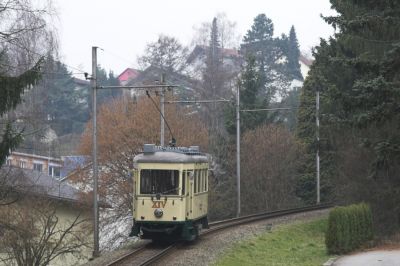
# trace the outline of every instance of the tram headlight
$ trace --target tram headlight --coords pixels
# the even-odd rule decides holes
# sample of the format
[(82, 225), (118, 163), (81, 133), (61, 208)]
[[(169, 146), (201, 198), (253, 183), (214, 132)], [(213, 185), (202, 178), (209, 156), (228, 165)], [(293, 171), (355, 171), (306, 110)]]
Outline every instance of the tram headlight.
[(157, 218), (159, 218), (163, 216), (163, 210), (161, 209), (155, 209), (154, 214)]

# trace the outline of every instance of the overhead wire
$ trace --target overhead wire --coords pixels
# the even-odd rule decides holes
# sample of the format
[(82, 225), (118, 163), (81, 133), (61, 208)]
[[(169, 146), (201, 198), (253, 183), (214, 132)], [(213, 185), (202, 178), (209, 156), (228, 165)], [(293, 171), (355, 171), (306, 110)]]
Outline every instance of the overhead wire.
[(78, 71), (77, 75), (78, 74), (84, 74), (88, 72), (81, 69), (70, 65), (55, 59), (50, 55), (44, 55), (38, 52), (32, 50), (19, 44), (15, 42), (9, 41), (7, 43), (15, 46), (22, 49), (26, 50), (26, 51), (41, 57), (53, 60), (53, 61), (58, 62), (73, 70)]
[(126, 62), (127, 63), (128, 63), (133, 66), (137, 64), (133, 62), (122, 57), (122, 56), (115, 54), (117, 53), (112, 52), (107, 49), (102, 48), (98, 47), (100, 49), (105, 53), (106, 53), (118, 59)]
[(176, 140), (169, 125), (167, 120), (165, 118), (163, 114), (151, 96), (148, 90), (146, 90), (146, 94), (150, 99), (160, 114), (161, 114), (162, 118), (165, 122), (168, 128), (171, 135), (171, 144), (175, 146)]
[[(42, 71), (30, 70), (31, 72), (43, 74), (56, 75), (68, 76), (81, 74), (85, 74), (85, 72), (74, 72), (64, 73), (56, 72)], [(4, 66), (11, 68), (15, 70), (19, 70), (19, 68), (18, 67), (6, 64), (1, 64)]]

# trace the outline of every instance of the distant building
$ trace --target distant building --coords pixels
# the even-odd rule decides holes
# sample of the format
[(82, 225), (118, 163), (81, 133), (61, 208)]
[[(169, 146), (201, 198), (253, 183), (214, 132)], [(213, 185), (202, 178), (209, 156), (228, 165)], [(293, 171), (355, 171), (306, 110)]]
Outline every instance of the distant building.
[[(187, 60), (189, 67), (188, 73), (189, 71), (195, 78), (200, 80), (202, 77), (202, 71), (205, 67), (206, 57), (207, 59), (207, 52), (210, 46), (200, 45), (196, 45), (192, 52), (190, 54)], [(242, 57), (237, 49), (227, 48), (221, 48), (222, 59), (225, 70), (226, 71), (231, 74), (234, 75), (240, 71), (242, 61)]]
[(84, 165), (87, 160), (87, 156), (62, 156), (61, 158), (57, 158), (25, 153), (17, 152), (13, 152), (7, 157), (6, 164), (8, 166), (24, 169), (31, 170), (48, 175), (56, 179), (64, 179), (70, 173), (76, 169)]
[[(167, 73), (167, 84), (181, 85), (179, 89), (174, 89), (174, 91), (184, 98), (190, 98), (194, 96), (196, 87), (202, 86), (198, 83), (203, 77), (203, 73), (206, 66), (207, 50), (208, 52), (209, 47), (204, 45), (196, 45), (187, 58), (187, 68), (184, 74), (174, 73)], [(130, 68), (128, 68), (121, 73), (118, 77), (121, 85), (130, 85), (134, 86), (147, 85), (153, 85), (159, 82), (161, 74), (165, 71), (155, 66), (149, 66), (146, 70), (140, 71)], [(222, 59), (226, 80), (231, 83), (227, 86), (233, 89), (236, 85), (236, 78), (240, 72), (243, 64), (243, 57), (239, 52), (239, 50), (230, 48), (221, 48)], [(301, 53), (299, 60), (302, 74), (304, 78), (308, 75), (308, 72), (313, 61)], [(131, 97), (142, 95), (145, 91), (130, 90), (124, 91), (124, 95), (128, 95)], [(298, 80), (293, 80), (291, 87), (302, 87), (303, 82)]]
[[(50, 265), (80, 265), (87, 262), (91, 256), (93, 242), (92, 219), (92, 210), (90, 204), (85, 201), (84, 193), (78, 190), (67, 183), (55, 179), (45, 173), (29, 169), (3, 166), (0, 170), (0, 176), (3, 178), (2, 183), (2, 190), (11, 192), (6, 194), (8, 198), (0, 198), (0, 200), (8, 201), (12, 201), (12, 204), (3, 206), (2, 213), (5, 214), (9, 211), (11, 216), (17, 210), (21, 212), (27, 211), (24, 203), (28, 202), (35, 205), (44, 206), (54, 213), (54, 217), (56, 222), (54, 231), (61, 233), (73, 223), (78, 218), (79, 225), (75, 226), (74, 231), (79, 233), (79, 243), (68, 236), (64, 238), (62, 245), (78, 247), (73, 249), (79, 253), (71, 254), (65, 254), (52, 260)], [(58, 241), (59, 237), (58, 233), (50, 236), (49, 243)], [(37, 223), (38, 232), (48, 229), (43, 223)], [(0, 259), (7, 255), (0, 245)], [(32, 159), (26, 162), (26, 167), (38, 158)], [(59, 164), (58, 160), (53, 159), (49, 162)], [(1, 217), (2, 221), (7, 221), (7, 217)], [(22, 156), (15, 156), (14, 158), (22, 159)]]
[[(166, 73), (166, 80), (166, 84), (173, 85), (179, 85), (179, 87), (173, 89), (173, 94), (182, 97), (193, 95), (193, 87), (196, 82), (185, 75), (172, 72), (174, 73)], [(132, 86), (153, 85), (159, 84), (161, 77), (162, 73), (166, 72), (164, 70), (156, 66), (150, 66), (143, 71), (135, 78), (129, 80), (126, 85)], [(126, 90), (129, 96), (133, 98), (144, 95), (145, 90)]]
[(77, 78), (74, 77), (73, 80), (76, 85), (76, 88), (80, 88), (90, 86), (90, 82), (87, 80), (85, 80)]
[(300, 66), (300, 70), (302, 75), (304, 79), (308, 76), (308, 73), (313, 62), (312, 59), (307, 58), (305, 55), (301, 54), (299, 60)]
[(128, 68), (124, 70), (117, 78), (119, 81), (120, 85), (126, 85), (128, 82), (129, 81), (136, 78), (140, 75), (140, 71), (137, 70), (132, 68)]
[[(140, 76), (142, 72), (138, 70), (132, 68), (128, 68), (124, 70), (117, 78), (121, 86), (127, 85), (134, 80)], [(123, 90), (123, 93), (124, 97), (133, 97), (134, 94), (135, 96), (135, 92), (132, 90)]]

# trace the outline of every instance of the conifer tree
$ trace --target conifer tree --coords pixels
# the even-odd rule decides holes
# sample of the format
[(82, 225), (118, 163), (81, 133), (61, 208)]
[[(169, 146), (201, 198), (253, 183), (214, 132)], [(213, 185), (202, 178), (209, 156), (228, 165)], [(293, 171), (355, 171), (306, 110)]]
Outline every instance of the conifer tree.
[(299, 46), (296, 33), (294, 26), (292, 26), (289, 33), (288, 42), (287, 61), (288, 73), (292, 79), (304, 80), (300, 70), (300, 65), (299, 61), (300, 57), (300, 53)]
[[(203, 97), (206, 99), (219, 99), (226, 96), (226, 92), (224, 84), (225, 83), (222, 55), (222, 50), (220, 44), (218, 32), (217, 20), (218, 19), (214, 18), (212, 24), (211, 29), (209, 46), (207, 52), (206, 56), (205, 67), (203, 75), (203, 90), (204, 88)], [(207, 108), (206, 114), (209, 128), (210, 129), (211, 139), (213, 139), (213, 133), (222, 134), (223, 132), (223, 117), (222, 108), (215, 103), (211, 103)]]
[(43, 102), (40, 103), (44, 116), (44, 120), (47, 120), (52, 129), (56, 131), (57, 135), (61, 136), (72, 133), (79, 133), (83, 131), (85, 125), (89, 118), (89, 113), (90, 93), (89, 86), (86, 88), (79, 88), (75, 83), (74, 79), (71, 74), (63, 63), (52, 60), (48, 60), (47, 65), (48, 74), (43, 75), (43, 81), (35, 88), (41, 91)]
[[(11, 150), (15, 149), (22, 140), (22, 131), (17, 129), (13, 128), (11, 120), (7, 119), (6, 115), (8, 111), (14, 110), (20, 102), (25, 90), (31, 86), (35, 85), (41, 76), (40, 71), (40, 67), (43, 61), (41, 58), (32, 68), (17, 76), (10, 75), (0, 70), (0, 117), (5, 120), (2, 129), (2, 135), (0, 141), (0, 167), (4, 163)], [(0, 54), (0, 61), (4, 63), (5, 51)]]
[(286, 88), (287, 78), (284, 72), (283, 66), (279, 62), (283, 55), (283, 51), (280, 44), (282, 40), (273, 37), (274, 31), (273, 23), (271, 19), (267, 18), (265, 14), (259, 14), (254, 20), (254, 22), (251, 28), (247, 33), (243, 40), (241, 47), (241, 53), (246, 56), (250, 55), (255, 57), (255, 61), (258, 69), (260, 80), (260, 95), (264, 100), (267, 105), (272, 101), (277, 92), (279, 92)]
[[(246, 59), (245, 65), (241, 75), (238, 80), (237, 85), (240, 91), (240, 109), (253, 109), (262, 107), (263, 101), (258, 97), (258, 93), (260, 89), (260, 82), (261, 82), (258, 70), (256, 64), (256, 60), (254, 56), (249, 55)], [(247, 112), (243, 112), (241, 115), (241, 128), (242, 132), (252, 129), (256, 128), (264, 119), (265, 114), (258, 112), (251, 113)], [(227, 129), (230, 134), (235, 134), (236, 130), (236, 115), (234, 106), (230, 106), (227, 110), (226, 115), (226, 125)]]
[[(97, 69), (98, 84), (99, 84), (103, 86), (116, 86), (120, 85), (119, 81), (112, 71), (107, 72), (106, 70), (99, 65)], [(98, 94), (98, 101), (99, 105), (100, 105), (109, 101), (116, 98), (120, 97), (122, 94), (122, 90), (108, 89), (106, 90), (100, 90)]]
[(40, 54), (48, 53), (54, 46), (54, 36), (47, 23), (49, 17), (51, 17), (50, 3), (42, 8), (35, 7), (35, 1), (26, 0), (22, 1), (14, 0), (0, 2), (0, 17), (1, 24), (0, 33), (0, 117), (1, 121), (0, 126), (0, 168), (4, 162), (10, 151), (16, 148), (22, 140), (22, 130), (12, 126), (15, 119), (10, 117), (10, 111), (13, 111), (22, 100), (22, 94), (38, 82), (41, 77), (41, 66), (43, 62), (43, 58), (39, 55), (38, 51), (29, 51), (29, 47), (36, 47), (42, 51)]
[(273, 38), (274, 28), (273, 23), (271, 19), (267, 18), (265, 14), (259, 14), (254, 20), (254, 22), (251, 28), (247, 33), (243, 40), (243, 43), (241, 47), (242, 53), (246, 54), (250, 54), (256, 57), (256, 61), (259, 69), (260, 79), (260, 86), (263, 87), (267, 82), (267, 74), (268, 70), (272, 68), (276, 56), (274, 52), (275, 48), (275, 43)]
[[(332, 7), (337, 11), (338, 15), (324, 18), (326, 22), (333, 26), (336, 30), (335, 36), (328, 40), (322, 40), (314, 53), (315, 60), (305, 84), (300, 108), (298, 135), (308, 148), (310, 156), (314, 155), (316, 145), (322, 146), (321, 162), (327, 164), (321, 166), (321, 180), (336, 183), (338, 172), (346, 182), (346, 189), (353, 192), (346, 195), (341, 194), (341, 200), (352, 199), (369, 201), (381, 211), (399, 199), (392, 189), (398, 189), (400, 152), (399, 126), (400, 122), (400, 94), (398, 89), (399, 79), (398, 69), (400, 62), (400, 2), (391, 0), (379, 1), (347, 1), (331, 0)], [(315, 102), (315, 92), (318, 88), (321, 94), (321, 137), (326, 143), (315, 143), (315, 113), (307, 107), (313, 106)], [(302, 188), (315, 177), (315, 164), (310, 160), (303, 168), (303, 177), (309, 174), (311, 178), (306, 178), (299, 183)], [(400, 212), (398, 208), (392, 208), (386, 215), (391, 215), (391, 224), (396, 224)], [(352, 165), (360, 165), (357, 171), (352, 167), (345, 168), (350, 162), (340, 157), (352, 154)], [(369, 178), (365, 168), (370, 168), (371, 172)], [(373, 180), (378, 180), (382, 186), (375, 184)], [(306, 195), (310, 190), (305, 189), (302, 194)], [(379, 215), (380, 220), (385, 215)], [(342, 193), (339, 189), (336, 193)], [(384, 198), (389, 202), (384, 202)]]
[(221, 82), (220, 73), (222, 70), (222, 62), (221, 49), (218, 34), (217, 20), (215, 17), (213, 20), (210, 37), (210, 42), (207, 53), (206, 62), (206, 67), (205, 72), (203, 77), (206, 88), (210, 93), (211, 98), (219, 97), (223, 96), (221, 94), (222, 85)]

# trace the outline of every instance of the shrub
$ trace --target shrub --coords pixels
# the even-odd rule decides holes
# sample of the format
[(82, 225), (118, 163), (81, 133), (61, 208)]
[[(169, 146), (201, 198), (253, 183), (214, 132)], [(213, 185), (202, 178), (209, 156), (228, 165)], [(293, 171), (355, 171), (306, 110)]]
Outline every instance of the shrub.
[(343, 254), (354, 250), (358, 248), (367, 241), (373, 239), (372, 222), (372, 215), (370, 207), (366, 204), (362, 203), (360, 204), (352, 205), (345, 207), (336, 207), (330, 212), (328, 222), (328, 229), (326, 233), (326, 238), (325, 240), (327, 248), (329, 254)]

